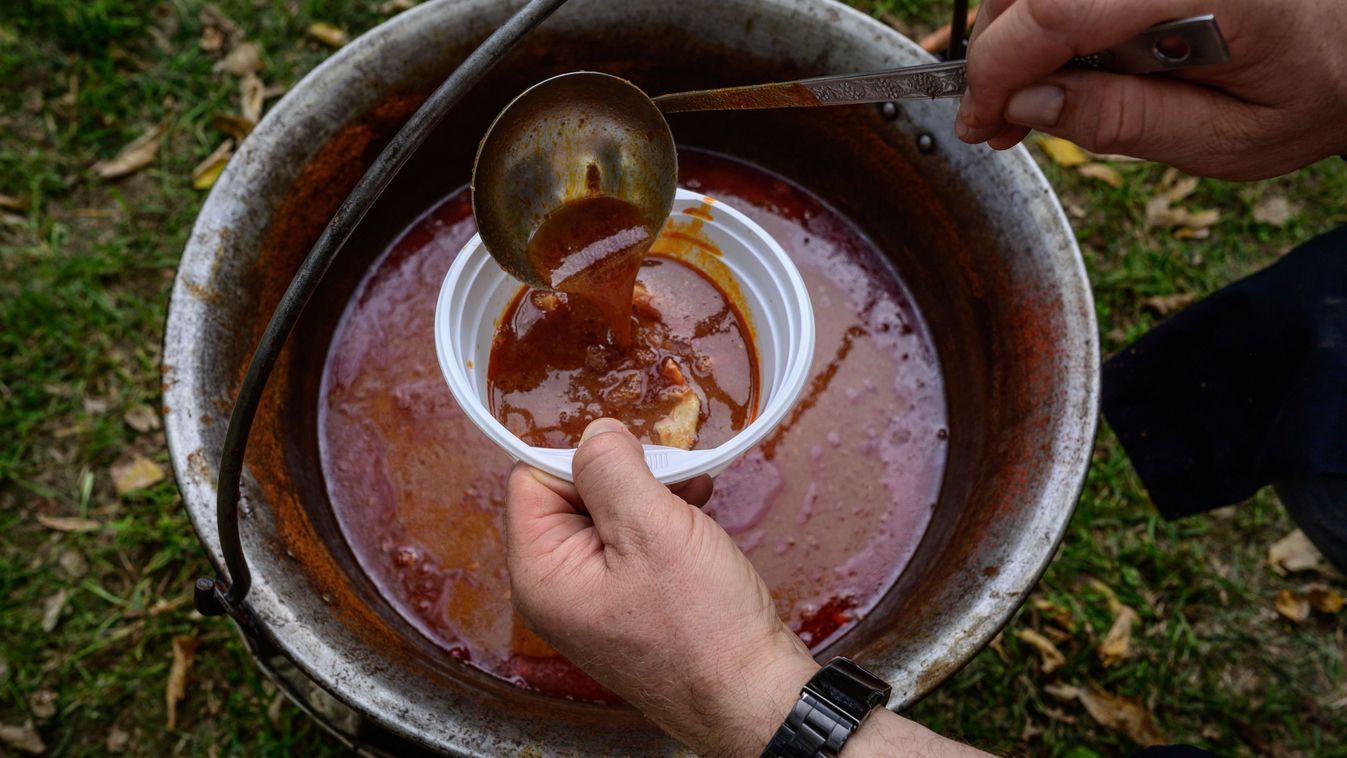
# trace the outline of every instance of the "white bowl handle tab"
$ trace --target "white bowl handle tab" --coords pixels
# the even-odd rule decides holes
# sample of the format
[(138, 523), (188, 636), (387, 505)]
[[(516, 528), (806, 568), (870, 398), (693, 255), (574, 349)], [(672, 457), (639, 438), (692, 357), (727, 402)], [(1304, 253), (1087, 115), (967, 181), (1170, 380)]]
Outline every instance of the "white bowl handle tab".
[(643, 445), (645, 462), (657, 480), (666, 485), (678, 484), (699, 475), (710, 467), (716, 467), (718, 458), (723, 457), (723, 453), (718, 453), (718, 448), (698, 450), (685, 450), (677, 448), (647, 444)]
[[(695, 450), (688, 451), (677, 448), (646, 444), (643, 448), (646, 464), (657, 480), (666, 485), (676, 484), (694, 477), (711, 466), (713, 474), (718, 473), (730, 461), (718, 462), (717, 449)], [(573, 481), (572, 466), (575, 449), (555, 449), (530, 446), (524, 461), (566, 481)]]

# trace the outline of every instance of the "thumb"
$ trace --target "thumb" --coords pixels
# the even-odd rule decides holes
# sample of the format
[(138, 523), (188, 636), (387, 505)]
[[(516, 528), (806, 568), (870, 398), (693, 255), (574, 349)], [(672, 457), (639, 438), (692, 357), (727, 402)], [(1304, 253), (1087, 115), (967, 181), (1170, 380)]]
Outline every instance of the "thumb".
[(1118, 153), (1169, 164), (1199, 175), (1219, 176), (1229, 168), (1231, 156), (1248, 150), (1254, 107), (1211, 89), (1173, 79), (1083, 71), (1061, 71), (1013, 94), (1007, 102), (1004, 117), (1008, 123), (1034, 128), (1076, 143), (1096, 153)]
[(621, 422), (609, 417), (594, 421), (587, 427), (573, 459), (573, 477), (576, 489), (591, 517), (602, 541), (622, 552), (642, 550), (659, 534), (671, 515), (679, 506), (690, 508), (656, 480), (645, 462), (643, 447)]

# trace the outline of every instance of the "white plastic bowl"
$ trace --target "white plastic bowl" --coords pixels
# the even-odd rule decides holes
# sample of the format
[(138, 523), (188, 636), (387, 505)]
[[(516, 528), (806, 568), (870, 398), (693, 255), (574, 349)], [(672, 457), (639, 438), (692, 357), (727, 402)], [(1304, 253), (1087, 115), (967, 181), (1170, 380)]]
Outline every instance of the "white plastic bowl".
[[(743, 310), (757, 349), (759, 373), (759, 412), (749, 425), (718, 447), (690, 451), (646, 444), (645, 461), (659, 482), (673, 484), (704, 474), (717, 474), (772, 432), (799, 398), (808, 377), (815, 341), (814, 314), (802, 277), (779, 244), (754, 222), (728, 205), (695, 192), (679, 188), (668, 224), (700, 224), (700, 235), (719, 249), (719, 256), (696, 251), (674, 256), (704, 268), (712, 266), (727, 274), (738, 287), (737, 303)], [(522, 286), (497, 265), (475, 235), (458, 255), (444, 279), (435, 313), (435, 341), (438, 359), (452, 395), (474, 424), (512, 457), (570, 482), (574, 449), (552, 449), (530, 446), (515, 436), (489, 412), (487, 372), (493, 338), (499, 320)], [(689, 214), (687, 209), (701, 207), (697, 215)]]

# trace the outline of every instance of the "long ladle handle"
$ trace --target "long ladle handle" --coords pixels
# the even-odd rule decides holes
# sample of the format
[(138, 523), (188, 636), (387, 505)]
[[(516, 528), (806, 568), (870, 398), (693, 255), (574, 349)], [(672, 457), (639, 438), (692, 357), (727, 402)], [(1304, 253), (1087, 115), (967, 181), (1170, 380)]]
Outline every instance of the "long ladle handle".
[[(653, 98), (655, 103), (665, 114), (691, 111), (810, 107), (857, 103), (868, 103), (961, 96), (966, 90), (965, 61), (960, 60), (870, 73), (832, 76), (786, 82), (669, 94)], [(1128, 74), (1149, 74), (1227, 63), (1230, 59), (1226, 43), (1211, 13), (1154, 26), (1118, 46), (1099, 53), (1073, 58), (1066, 66)]]

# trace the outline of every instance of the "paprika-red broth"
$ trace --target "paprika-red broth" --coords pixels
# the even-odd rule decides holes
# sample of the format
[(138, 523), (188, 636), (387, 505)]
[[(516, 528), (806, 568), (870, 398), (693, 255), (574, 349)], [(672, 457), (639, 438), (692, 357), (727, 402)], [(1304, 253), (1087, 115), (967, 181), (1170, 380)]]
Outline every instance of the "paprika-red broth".
[[(707, 511), (731, 534), (765, 579), (786, 622), (816, 651), (834, 641), (875, 605), (901, 574), (927, 527), (946, 459), (945, 406), (941, 376), (931, 339), (901, 282), (880, 252), (844, 218), (796, 185), (756, 168), (721, 156), (682, 149), (679, 184), (732, 205), (765, 227), (799, 266), (814, 305), (818, 337), (810, 379), (802, 399), (777, 432), (719, 476)], [(411, 226), (376, 263), (346, 308), (329, 349), (322, 384), (319, 429), (324, 474), (336, 518), (361, 565), (394, 608), (453, 657), (525, 688), (560, 697), (612, 703), (615, 698), (559, 656), (524, 627), (511, 608), (501, 529), (509, 458), (473, 427), (449, 394), (435, 358), (432, 328), (438, 286), (455, 255), (475, 232), (468, 195), (460, 189)]]

